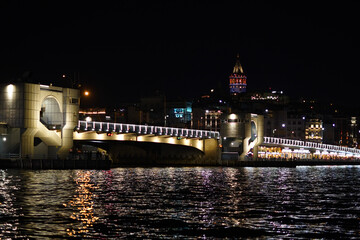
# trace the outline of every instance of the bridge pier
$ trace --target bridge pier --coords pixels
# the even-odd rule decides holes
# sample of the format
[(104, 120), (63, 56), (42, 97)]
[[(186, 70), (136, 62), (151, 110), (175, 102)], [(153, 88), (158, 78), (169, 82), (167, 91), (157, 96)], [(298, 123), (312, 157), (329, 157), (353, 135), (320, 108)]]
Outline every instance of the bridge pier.
[[(0, 154), (16, 154), (24, 158), (40, 158), (44, 159), (55, 158), (57, 154), (65, 158), (72, 145), (73, 130), (78, 122), (79, 96), (79, 90), (75, 89), (57, 87), (50, 85), (45, 85), (29, 83), (18, 83), (14, 84), (0, 85), (0, 121), (2, 125), (2, 135), (5, 136), (3, 142), (7, 142), (7, 147), (1, 150)], [(12, 132), (18, 132), (18, 135), (10, 134)]]
[(29, 128), (25, 130), (25, 131), (21, 136), (21, 155), (25, 157), (28, 156), (32, 156), (34, 153), (34, 138), (37, 131), (35, 128)]
[(204, 155), (203, 159), (204, 161), (204, 165), (220, 165), (221, 163), (221, 151), (219, 145), (219, 143), (217, 139), (203, 139), (203, 149)]

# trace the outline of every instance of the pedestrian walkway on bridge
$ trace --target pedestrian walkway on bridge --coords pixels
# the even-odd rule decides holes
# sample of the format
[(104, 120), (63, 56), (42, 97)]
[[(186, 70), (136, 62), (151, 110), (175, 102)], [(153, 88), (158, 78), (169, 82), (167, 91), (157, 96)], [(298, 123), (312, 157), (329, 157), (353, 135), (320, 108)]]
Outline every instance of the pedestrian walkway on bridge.
[(107, 122), (87, 121), (79, 120), (78, 125), (76, 129), (78, 131), (90, 131), (114, 133), (124, 134), (127, 133), (135, 133), (141, 135), (151, 135), (168, 136), (190, 138), (209, 138), (220, 139), (220, 133), (216, 131), (211, 131), (191, 129), (181, 128), (167, 127), (157, 126), (141, 125), (133, 124), (115, 123)]
[(262, 159), (279, 159), (277, 158), (286, 159), (326, 159), (330, 160), (341, 159), (360, 159), (360, 149), (346, 147), (312, 142), (308, 142), (299, 140), (287, 139), (271, 137), (264, 137), (263, 143), (259, 146), (258, 157)]

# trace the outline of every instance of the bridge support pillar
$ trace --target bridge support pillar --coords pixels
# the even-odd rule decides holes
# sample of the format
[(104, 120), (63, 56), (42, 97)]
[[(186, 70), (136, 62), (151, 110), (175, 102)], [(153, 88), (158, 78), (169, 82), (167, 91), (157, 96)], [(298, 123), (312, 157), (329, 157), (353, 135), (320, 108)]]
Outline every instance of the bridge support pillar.
[[(73, 136), (74, 128), (77, 126), (78, 122), (78, 110), (79, 106), (76, 104), (65, 104), (64, 107), (64, 115), (65, 125), (62, 130), (62, 142), (61, 147), (58, 152), (59, 157), (61, 158), (65, 158), (69, 152), (69, 151), (73, 146)], [(64, 99), (70, 99), (72, 100), (73, 98), (78, 96), (78, 91), (74, 89), (64, 89), (63, 91), (63, 95)]]
[(21, 155), (22, 157), (33, 156), (34, 154), (34, 139), (36, 132), (37, 134), (37, 129), (35, 128), (27, 128), (21, 137)]
[[(78, 120), (79, 96), (79, 90), (75, 89), (57, 87), (37, 84), (25, 83), (23, 87), (23, 92), (24, 104), (23, 108), (17, 110), (23, 112), (23, 125), (18, 126), (22, 129), (21, 142), (21, 153), (22, 157), (41, 158), (55, 157), (56, 153), (64, 158), (68, 153), (73, 144), (73, 130), (77, 124)], [(39, 138), (41, 141), (38, 146), (34, 146), (34, 138)]]
[[(249, 159), (257, 160), (258, 158), (258, 146), (263, 142), (264, 128), (264, 116), (255, 114), (246, 114), (245, 129), (245, 137), (243, 141), (243, 151), (241, 155), (240, 156), (240, 160), (251, 160)], [(252, 157), (251, 156), (251, 151), (252, 153)]]
[(204, 160), (204, 164), (207, 165), (216, 165), (220, 164), (221, 157), (221, 153), (218, 141), (217, 139), (203, 139), (203, 144)]

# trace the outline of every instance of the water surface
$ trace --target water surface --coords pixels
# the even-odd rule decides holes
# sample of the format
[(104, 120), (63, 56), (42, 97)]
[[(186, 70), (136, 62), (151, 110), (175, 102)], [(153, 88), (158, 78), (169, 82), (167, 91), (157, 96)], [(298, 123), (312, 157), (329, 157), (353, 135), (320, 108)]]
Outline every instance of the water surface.
[(137, 238), (191, 239), (198, 238), (210, 239), (217, 238), (335, 238), (360, 238), (360, 168), (348, 166), (332, 167), (264, 168), (120, 168), (108, 170), (44, 170), (40, 171), (22, 170), (0, 170), (0, 239), (47, 238), (69, 238), (73, 237), (86, 238), (120, 239)]

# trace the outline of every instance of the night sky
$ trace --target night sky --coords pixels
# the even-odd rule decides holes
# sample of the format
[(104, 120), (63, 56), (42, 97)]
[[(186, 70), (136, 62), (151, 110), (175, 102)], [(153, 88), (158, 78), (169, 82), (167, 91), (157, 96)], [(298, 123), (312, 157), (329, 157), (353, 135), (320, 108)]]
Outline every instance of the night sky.
[(196, 97), (218, 87), (228, 88), (228, 77), (232, 70), (238, 53), (248, 80), (248, 91), (271, 89), (284, 91), (286, 95), (312, 97), (327, 101), (346, 102), (360, 106), (358, 81), (359, 57), (359, 8), (355, 1), (323, 1), (314, 5), (314, 1), (290, 1), (286, 4), (269, 1), (220, 1), (84, 1), (74, 4), (75, 1), (0, 1), (1, 48), (0, 57), (0, 77), (2, 82), (14, 81), (20, 77), (27, 78), (34, 82), (55, 83), (63, 81), (62, 74), (69, 76), (79, 76), (84, 88), (90, 89), (93, 99), (97, 105), (106, 105), (135, 100), (142, 96), (148, 96), (158, 90), (172, 96)]

